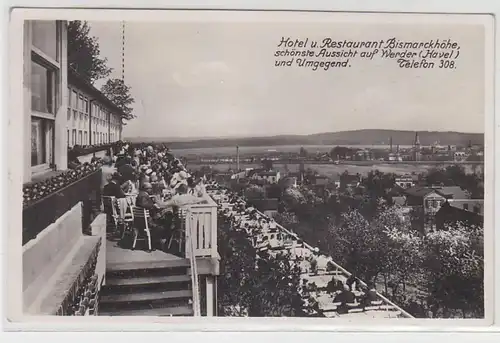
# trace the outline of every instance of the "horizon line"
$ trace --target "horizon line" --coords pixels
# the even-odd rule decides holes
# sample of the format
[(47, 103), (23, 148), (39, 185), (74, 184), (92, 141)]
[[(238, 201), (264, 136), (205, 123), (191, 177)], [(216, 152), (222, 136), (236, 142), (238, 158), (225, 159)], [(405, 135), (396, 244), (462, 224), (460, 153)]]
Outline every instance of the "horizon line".
[(301, 134), (291, 133), (283, 133), (267, 135), (254, 135), (256, 136), (248, 135), (222, 136), (169, 136), (165, 137), (155, 136), (146, 136), (136, 135), (132, 136), (128, 135), (123, 135), (127, 138), (147, 138), (170, 139), (190, 139), (195, 140), (218, 139), (225, 139), (248, 138), (268, 138), (284, 136), (307, 136), (325, 134), (339, 133), (361, 131), (397, 131), (404, 132), (404, 131), (417, 133), (447, 133), (470, 134), (480, 134), (484, 135), (484, 132), (469, 132), (463, 131), (445, 130), (441, 131), (437, 130), (420, 130), (398, 129), (349, 129), (351, 130), (332, 131), (318, 132)]

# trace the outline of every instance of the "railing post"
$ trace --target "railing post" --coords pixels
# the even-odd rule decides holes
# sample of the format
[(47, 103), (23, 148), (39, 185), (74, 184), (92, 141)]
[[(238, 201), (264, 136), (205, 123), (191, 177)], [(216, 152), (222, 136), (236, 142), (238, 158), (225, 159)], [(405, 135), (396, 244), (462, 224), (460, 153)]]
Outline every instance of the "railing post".
[(184, 223), (185, 231), (185, 252), (186, 258), (190, 258), (191, 256), (191, 248), (190, 239), (192, 238), (191, 231), (191, 212), (188, 208), (185, 213)]
[(218, 256), (217, 247), (217, 207), (212, 205), (211, 210), (211, 256), (212, 258), (216, 258)]

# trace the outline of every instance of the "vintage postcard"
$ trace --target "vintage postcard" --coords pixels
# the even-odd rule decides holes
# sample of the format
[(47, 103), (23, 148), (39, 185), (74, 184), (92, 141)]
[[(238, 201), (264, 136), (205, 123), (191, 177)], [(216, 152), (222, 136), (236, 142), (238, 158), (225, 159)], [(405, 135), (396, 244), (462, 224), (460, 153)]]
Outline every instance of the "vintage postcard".
[[(224, 317), (287, 317), (319, 325), (460, 325), (491, 324), (493, 291), (493, 16), (476, 15), (198, 11), (38, 10), (20, 9), (12, 12), (10, 53), (11, 89), (10, 135), (18, 150), (10, 163), (12, 220), (9, 229), (9, 312), (13, 321), (69, 317), (80, 323), (126, 322), (190, 323), (188, 317), (218, 317), (203, 319), (215, 324)], [(285, 321), (267, 318), (263, 325)]]

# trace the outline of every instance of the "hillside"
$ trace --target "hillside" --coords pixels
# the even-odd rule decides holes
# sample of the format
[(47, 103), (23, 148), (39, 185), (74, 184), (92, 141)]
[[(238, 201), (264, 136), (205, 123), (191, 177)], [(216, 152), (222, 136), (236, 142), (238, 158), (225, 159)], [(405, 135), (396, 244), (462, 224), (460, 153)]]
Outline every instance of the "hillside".
[[(126, 138), (128, 140), (135, 142), (157, 142), (168, 143), (170, 147), (175, 149), (186, 148), (240, 146), (269, 146), (292, 145), (372, 145), (389, 144), (390, 136), (394, 145), (411, 145), (415, 137), (415, 131), (385, 130), (371, 129), (369, 130), (360, 130), (322, 133), (307, 135), (284, 135), (264, 137), (218, 138), (183, 138), (179, 139), (171, 138), (148, 138), (144, 137)], [(449, 132), (427, 131), (420, 131), (419, 136), (421, 145), (430, 145), (437, 141), (442, 145), (467, 145), (470, 141), (474, 144), (484, 144), (484, 134), (472, 133)]]

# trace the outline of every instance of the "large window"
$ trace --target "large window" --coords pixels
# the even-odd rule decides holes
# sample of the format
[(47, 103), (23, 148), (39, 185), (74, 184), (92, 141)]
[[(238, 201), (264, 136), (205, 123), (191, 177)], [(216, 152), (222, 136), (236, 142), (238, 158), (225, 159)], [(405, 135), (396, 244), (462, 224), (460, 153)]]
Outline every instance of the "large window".
[(88, 145), (88, 133), (86, 130), (84, 133), (84, 144), (87, 145)]
[(72, 144), (73, 146), (77, 144), (76, 139), (77, 138), (76, 133), (76, 129), (73, 129), (72, 132)]
[[(60, 69), (60, 34), (59, 23), (56, 21), (30, 21), (31, 49), (30, 73), (29, 80), (31, 95), (31, 160), (32, 172), (36, 173), (52, 167), (54, 163), (54, 125), (60, 91), (58, 80)], [(72, 114), (68, 112), (69, 117)]]
[(59, 35), (58, 26), (56, 21), (41, 20), (31, 21), (32, 42), (32, 46), (37, 50), (44, 54), (48, 57), (56, 61), (59, 61), (58, 37)]
[(71, 102), (73, 107), (71, 108), (75, 109), (78, 109), (78, 93), (75, 91), (73, 91), (72, 94), (72, 100)]
[(83, 95), (80, 94), (79, 99), (79, 106), (81, 107), (77, 108), (82, 112), (84, 111), (85, 104), (84, 103), (84, 99)]
[(78, 143), (79, 145), (83, 145), (82, 135), (82, 131), (80, 129), (78, 136)]
[(55, 100), (54, 91), (55, 91), (54, 76), (55, 72), (37, 62), (36, 56), (31, 63), (31, 107), (33, 111), (35, 111), (47, 114), (54, 114), (54, 104)]
[(54, 121), (42, 118), (32, 117), (31, 122), (31, 166), (38, 166), (51, 163), (53, 156), (53, 127)]

